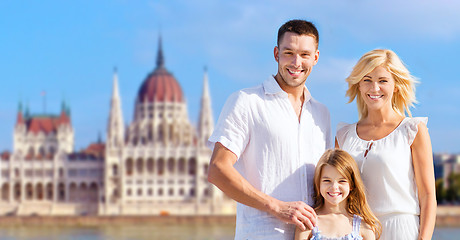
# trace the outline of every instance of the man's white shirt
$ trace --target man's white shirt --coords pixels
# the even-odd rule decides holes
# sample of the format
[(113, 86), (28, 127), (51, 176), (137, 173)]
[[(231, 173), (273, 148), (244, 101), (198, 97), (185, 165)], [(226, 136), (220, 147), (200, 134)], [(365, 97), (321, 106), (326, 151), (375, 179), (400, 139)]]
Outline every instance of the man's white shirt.
[[(277, 199), (284, 201), (303, 201), (312, 206), (313, 182), (313, 175), (316, 164), (325, 150), (332, 147), (329, 110), (325, 106), (312, 98), (307, 88), (304, 88), (305, 99), (302, 108), (300, 120), (288, 98), (288, 94), (281, 89), (273, 76), (256, 87), (241, 90), (231, 95), (224, 106), (214, 131), (207, 144), (211, 147), (218, 141), (238, 157), (235, 167), (248, 182), (257, 189)], [(293, 239), (296, 226), (283, 223), (273, 216), (265, 212), (238, 203), (235, 239)]]

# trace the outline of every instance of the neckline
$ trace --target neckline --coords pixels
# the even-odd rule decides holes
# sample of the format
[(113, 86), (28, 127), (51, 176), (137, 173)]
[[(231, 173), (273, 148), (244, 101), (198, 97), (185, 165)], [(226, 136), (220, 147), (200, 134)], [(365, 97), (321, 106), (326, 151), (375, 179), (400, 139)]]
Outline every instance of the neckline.
[(355, 214), (353, 214), (352, 221), (352, 231), (349, 233), (343, 236), (337, 237), (332, 237), (326, 236), (321, 234), (321, 231), (318, 226), (316, 226), (312, 229), (315, 231), (315, 234), (319, 234), (321, 237), (321, 239), (330, 240), (330, 239), (334, 240), (338, 239), (339, 240), (346, 239), (350, 236), (353, 236), (353, 234), (359, 234), (359, 232), (354, 231), (356, 230), (354, 224), (355, 226), (355, 221), (357, 221), (358, 216)]
[(362, 141), (367, 142), (374, 142), (383, 140), (387, 138), (394, 133), (397, 129), (401, 127), (408, 117), (404, 117), (396, 127), (389, 133), (385, 136), (379, 139), (373, 140), (375, 139), (367, 140), (363, 139), (358, 135), (357, 130), (357, 121), (354, 125), (354, 133), (357, 138)]

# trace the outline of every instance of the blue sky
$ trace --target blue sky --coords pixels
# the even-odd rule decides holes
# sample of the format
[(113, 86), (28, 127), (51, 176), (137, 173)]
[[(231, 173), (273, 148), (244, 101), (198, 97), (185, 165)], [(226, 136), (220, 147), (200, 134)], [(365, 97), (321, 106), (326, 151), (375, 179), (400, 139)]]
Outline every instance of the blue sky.
[(210, 0), (182, 1), (126, 1), (122, 0), (104, 1), (4, 1), (0, 2), (0, 150), (12, 149), (12, 138), (19, 100), (29, 105), (32, 114), (43, 113), (43, 99), (40, 93), (46, 91), (47, 113), (58, 113), (63, 99), (70, 104), (75, 137), (75, 146), (78, 150), (97, 140), (99, 132), (105, 138), (114, 66), (118, 69), (120, 92), (125, 123), (132, 122), (134, 101), (139, 87), (149, 72), (154, 69), (159, 37), (161, 31), (166, 66), (179, 82), (187, 99), (189, 118), (193, 123), (197, 123), (202, 85), (203, 69), (207, 66), (215, 121), (226, 99), (233, 91), (258, 84), (276, 72), (276, 63), (273, 58), (277, 29), (287, 20), (297, 18), (310, 20), (316, 24), (320, 32), (320, 59), (306, 83), (314, 97), (328, 106), (331, 113), (333, 130), (339, 121), (350, 122), (358, 121), (355, 103), (347, 104), (345, 78), (362, 54), (376, 48), (389, 48), (397, 53), (420, 82), (416, 93), (419, 103), (412, 111), (414, 116), (427, 116), (434, 152), (459, 153), (460, 119), (458, 71), (460, 67), (460, 2), (451, 0), (389, 1), (342, 0), (320, 1), (301, 0), (297, 1), (214, 1)]

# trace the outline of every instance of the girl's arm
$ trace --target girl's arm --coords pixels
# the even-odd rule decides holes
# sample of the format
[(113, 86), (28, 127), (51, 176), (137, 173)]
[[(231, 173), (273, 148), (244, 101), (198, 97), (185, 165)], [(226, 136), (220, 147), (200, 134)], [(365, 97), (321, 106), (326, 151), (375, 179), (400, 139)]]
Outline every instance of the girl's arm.
[(418, 125), (418, 132), (411, 147), (416, 184), (418, 189), (418, 195), (420, 207), (420, 226), (419, 239), (431, 239), (434, 229), (436, 217), (436, 210), (437, 206), (435, 192), (434, 167), (433, 168), (432, 148), (430, 138), (427, 127), (423, 122)]
[(296, 227), (295, 236), (294, 240), (307, 240), (311, 238), (311, 230), (306, 230), (304, 231), (302, 230), (298, 227)]
[(375, 240), (376, 238), (375, 234), (369, 226), (369, 225), (363, 222), (361, 223), (360, 234), (362, 238), (363, 236), (363, 240)]

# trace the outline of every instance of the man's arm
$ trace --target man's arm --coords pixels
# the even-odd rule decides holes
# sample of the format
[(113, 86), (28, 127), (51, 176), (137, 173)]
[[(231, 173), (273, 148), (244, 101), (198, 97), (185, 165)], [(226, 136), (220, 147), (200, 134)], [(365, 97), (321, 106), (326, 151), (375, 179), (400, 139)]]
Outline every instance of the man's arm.
[(234, 167), (238, 157), (232, 152), (217, 141), (215, 145), (210, 164), (208, 174), (208, 181), (216, 186), (233, 199), (245, 205), (270, 213), (282, 221), (288, 223), (294, 224), (304, 231), (307, 228), (312, 229), (316, 222), (316, 214), (313, 209), (302, 201), (292, 202), (284, 202), (274, 198), (256, 189), (244, 178), (239, 173)]

